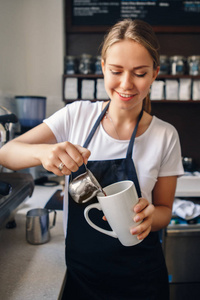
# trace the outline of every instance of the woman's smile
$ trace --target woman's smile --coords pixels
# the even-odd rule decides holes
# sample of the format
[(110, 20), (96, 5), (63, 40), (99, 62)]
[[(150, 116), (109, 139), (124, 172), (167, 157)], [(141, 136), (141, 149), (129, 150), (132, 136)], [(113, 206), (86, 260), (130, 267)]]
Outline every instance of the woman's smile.
[(128, 101), (135, 97), (137, 94), (136, 93), (134, 94), (127, 94), (119, 92), (115, 90), (115, 91), (119, 96), (122, 101)]

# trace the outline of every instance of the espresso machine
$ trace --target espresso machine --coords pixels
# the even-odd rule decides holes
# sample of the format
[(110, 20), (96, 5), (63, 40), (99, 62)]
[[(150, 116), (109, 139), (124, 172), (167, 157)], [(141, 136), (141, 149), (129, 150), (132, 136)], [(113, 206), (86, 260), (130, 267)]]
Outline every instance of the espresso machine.
[[(0, 166), (0, 228), (4, 226), (11, 228), (16, 226), (14, 218), (14, 214), (18, 207), (26, 198), (31, 196), (33, 192), (34, 188), (34, 182), (33, 177), (29, 174), (25, 174), (11, 171), (3, 168), (3, 166)], [(14, 137), (14, 124), (18, 122), (17, 116), (4, 107), (0, 106), (0, 148), (6, 143)]]

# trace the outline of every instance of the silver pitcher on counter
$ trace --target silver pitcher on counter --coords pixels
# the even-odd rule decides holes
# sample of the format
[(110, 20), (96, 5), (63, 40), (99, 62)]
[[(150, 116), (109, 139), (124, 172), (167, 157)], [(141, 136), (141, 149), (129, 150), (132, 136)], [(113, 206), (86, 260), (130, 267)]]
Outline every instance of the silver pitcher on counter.
[[(56, 212), (57, 211), (44, 208), (35, 208), (37, 209), (32, 209), (27, 212), (26, 219), (26, 239), (30, 244), (34, 244), (37, 245), (47, 243), (50, 239), (50, 229), (54, 227), (56, 222)], [(49, 216), (52, 212), (54, 214), (52, 223), (50, 226)]]

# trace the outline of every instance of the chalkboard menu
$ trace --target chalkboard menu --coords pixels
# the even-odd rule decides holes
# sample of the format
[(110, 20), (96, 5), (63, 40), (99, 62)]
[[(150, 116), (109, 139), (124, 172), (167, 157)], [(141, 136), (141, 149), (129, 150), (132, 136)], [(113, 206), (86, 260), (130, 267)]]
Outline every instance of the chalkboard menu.
[(66, 0), (66, 13), (69, 17), (67, 22), (69, 31), (75, 29), (87, 27), (87, 31), (90, 28), (103, 28), (112, 25), (118, 21), (125, 18), (140, 19), (149, 23), (153, 26), (160, 26), (164, 28), (171, 26), (175, 29), (179, 27), (194, 29), (194, 31), (200, 31), (200, 1), (190, 0), (128, 0), (104, 0), (100, 1), (96, 0)]

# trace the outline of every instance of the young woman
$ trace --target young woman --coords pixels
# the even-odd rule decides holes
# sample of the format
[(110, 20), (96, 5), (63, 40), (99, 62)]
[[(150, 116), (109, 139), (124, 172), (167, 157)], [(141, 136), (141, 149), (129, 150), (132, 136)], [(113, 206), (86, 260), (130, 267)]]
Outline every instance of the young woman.
[[(83, 212), (88, 203), (80, 205), (74, 202), (68, 194), (68, 176), (66, 176), (66, 185), (64, 201), (64, 227), (66, 231), (66, 249), (67, 279), (63, 299), (124, 300), (128, 299), (159, 300), (169, 299), (168, 284), (168, 276), (159, 238), (158, 231), (167, 226), (170, 220), (177, 179), (183, 172), (180, 147), (178, 135), (174, 127), (150, 114), (149, 90), (159, 71), (159, 46), (152, 28), (147, 23), (137, 20), (124, 20), (113, 26), (104, 41), (102, 49), (102, 66), (106, 90), (110, 98), (110, 102), (100, 102), (78, 101), (65, 107), (46, 120), (40, 125), (5, 145), (0, 151), (0, 164), (15, 170), (42, 164), (47, 170), (59, 175), (68, 175), (72, 173), (74, 177), (83, 172), (82, 166), (85, 162), (103, 187), (115, 182), (128, 179), (135, 182), (140, 202), (133, 208), (136, 213), (134, 221), (143, 221), (140, 225), (130, 230), (131, 234), (136, 235), (138, 239), (143, 241), (136, 246), (124, 247), (118, 240), (98, 232), (88, 225), (84, 218)], [(107, 222), (94, 214), (95, 224), (102, 226), (108, 226)], [(93, 202), (98, 201), (94, 197)]]

